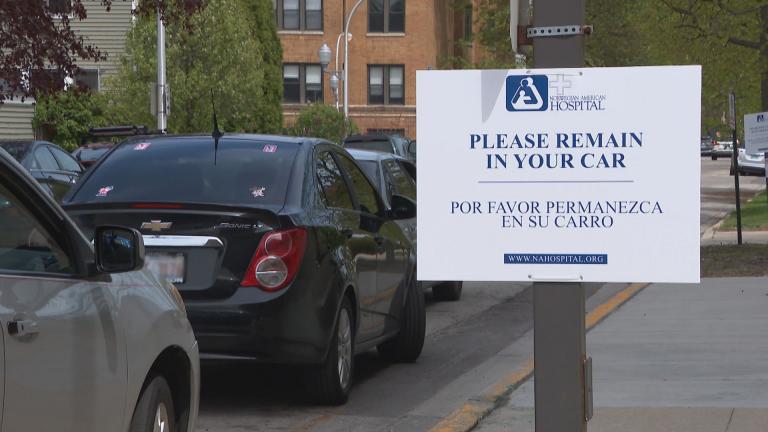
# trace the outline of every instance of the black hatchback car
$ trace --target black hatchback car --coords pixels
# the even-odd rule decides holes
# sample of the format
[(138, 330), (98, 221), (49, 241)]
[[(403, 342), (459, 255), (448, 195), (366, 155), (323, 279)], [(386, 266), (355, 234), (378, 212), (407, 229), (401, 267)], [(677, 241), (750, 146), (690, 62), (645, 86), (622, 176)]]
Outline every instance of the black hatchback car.
[(421, 353), (425, 329), (424, 301), (415, 284), (415, 250), (395, 220), (414, 217), (416, 209), (405, 197), (393, 196), (391, 208), (385, 206), (379, 194), (349, 154), (340, 147), (322, 140), (253, 135), (226, 135), (217, 142), (209, 136), (163, 136), (136, 138), (123, 142), (95, 164), (65, 199), (65, 208), (88, 235), (96, 226), (108, 223), (137, 228), (143, 232), (148, 265), (157, 275), (174, 283), (181, 292), (204, 359), (249, 359), (262, 362), (312, 364), (313, 387), (322, 403), (344, 403), (350, 388), (355, 354), (376, 346), (383, 357), (397, 361), (414, 361)]
[(82, 166), (69, 154), (55, 144), (46, 141), (32, 140), (0, 140), (0, 148), (2, 148), (12, 156), (58, 201), (67, 193), (73, 184), (77, 182), (81, 175), (83, 170)]

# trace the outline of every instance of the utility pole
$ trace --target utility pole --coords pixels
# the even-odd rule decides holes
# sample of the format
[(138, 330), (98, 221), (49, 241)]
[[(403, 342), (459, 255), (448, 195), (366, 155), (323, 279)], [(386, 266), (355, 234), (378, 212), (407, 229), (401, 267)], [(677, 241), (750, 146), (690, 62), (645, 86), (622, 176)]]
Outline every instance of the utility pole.
[[(544, 280), (533, 284), (534, 321), (535, 397), (535, 432), (587, 432), (587, 421), (591, 416), (591, 361), (586, 355), (585, 320), (585, 288), (578, 277), (560, 281)], [(549, 27), (561, 27), (562, 32), (577, 27), (580, 33), (563, 36), (532, 36), (535, 68), (553, 68), (584, 67), (584, 38), (585, 0), (533, 0), (533, 30), (542, 30)]]
[(167, 107), (168, 109), (167, 98), (166, 71), (165, 52), (165, 28), (159, 8), (157, 14), (157, 86), (156, 90), (157, 124), (157, 128), (161, 133), (165, 133), (167, 126)]

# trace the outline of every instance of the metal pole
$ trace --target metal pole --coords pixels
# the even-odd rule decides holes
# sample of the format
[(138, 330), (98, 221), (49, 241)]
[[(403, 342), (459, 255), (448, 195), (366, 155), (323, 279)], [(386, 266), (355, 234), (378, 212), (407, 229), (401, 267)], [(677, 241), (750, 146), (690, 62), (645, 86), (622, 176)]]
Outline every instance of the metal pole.
[[(591, 397), (585, 396), (591, 386), (586, 377), (591, 376), (589, 363), (586, 354), (585, 319), (585, 289), (583, 283), (571, 282), (534, 282), (533, 287), (534, 296), (535, 422), (535, 432), (586, 432), (587, 420), (591, 413)], [(584, 40), (583, 35), (561, 37), (539, 37), (533, 39), (535, 68), (584, 67)], [(585, 0), (534, 0), (533, 27), (573, 25), (583, 25), (585, 16)]]
[(165, 29), (159, 9), (158, 8), (157, 17), (157, 104), (157, 127), (159, 131), (164, 133), (167, 128), (166, 81), (165, 46)]
[(345, 50), (344, 57), (344, 119), (348, 121), (349, 111), (348, 79), (349, 69), (349, 26), (352, 18), (363, 0), (358, 0), (351, 10), (346, 20), (344, 31)]
[(766, 193), (766, 201), (768, 205), (768, 152), (767, 150), (764, 154), (765, 173)]
[(738, 240), (738, 244), (742, 244), (741, 231), (741, 190), (739, 187), (739, 145), (736, 139), (736, 94), (732, 92), (729, 96), (729, 108), (731, 116), (731, 126), (733, 129), (733, 158), (731, 161), (731, 165), (733, 168), (733, 184), (736, 191), (736, 235)]
[[(339, 69), (339, 46), (342, 35), (346, 37), (346, 33), (343, 32), (338, 35), (336, 44), (335, 59), (335, 68), (333, 73), (338, 77)], [(340, 111), (340, 107), (338, 93), (338, 89), (335, 96), (336, 111)], [(346, 96), (346, 86), (344, 92)], [(346, 81), (346, 77), (344, 77), (345, 83)]]

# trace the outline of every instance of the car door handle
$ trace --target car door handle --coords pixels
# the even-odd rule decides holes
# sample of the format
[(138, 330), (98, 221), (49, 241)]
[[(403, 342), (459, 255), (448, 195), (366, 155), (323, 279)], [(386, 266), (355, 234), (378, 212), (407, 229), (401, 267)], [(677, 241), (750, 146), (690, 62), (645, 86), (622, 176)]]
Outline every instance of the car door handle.
[(347, 238), (351, 238), (352, 237), (354, 233), (352, 229), (343, 229), (339, 232)]
[(37, 321), (27, 320), (13, 320), (8, 323), (8, 331), (11, 336), (22, 337), (24, 336), (37, 334), (38, 332)]

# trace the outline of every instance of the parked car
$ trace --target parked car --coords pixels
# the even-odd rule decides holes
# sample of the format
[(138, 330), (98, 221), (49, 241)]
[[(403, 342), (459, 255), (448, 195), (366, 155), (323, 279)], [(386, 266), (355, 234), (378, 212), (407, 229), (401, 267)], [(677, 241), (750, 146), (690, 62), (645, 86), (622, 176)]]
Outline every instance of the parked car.
[(712, 160), (716, 160), (720, 157), (732, 157), (733, 151), (733, 143), (730, 141), (716, 141), (714, 143), (711, 155)]
[(71, 154), (83, 167), (87, 169), (100, 159), (105, 154), (118, 143), (115, 142), (105, 141), (85, 144), (74, 150)]
[(756, 175), (765, 176), (765, 157), (764, 153), (752, 154), (745, 153), (745, 149), (741, 148), (738, 151), (738, 169), (740, 175)]
[(76, 149), (72, 152), (72, 156), (80, 162), (86, 169), (90, 167), (94, 164), (112, 148), (118, 143), (113, 139), (141, 135), (147, 135), (149, 132), (146, 126), (128, 125), (130, 126), (108, 126), (104, 127), (90, 128), (87, 135), (81, 141), (81, 146)]
[(714, 145), (712, 141), (709, 139), (702, 139), (700, 145), (701, 156), (711, 156), (712, 154), (713, 149)]
[(398, 135), (374, 134), (367, 134), (363, 135), (353, 135), (345, 139), (342, 146), (347, 149), (354, 149), (376, 151), (394, 154), (412, 160), (416, 160), (416, 146), (415, 142)]
[(208, 136), (160, 136), (131, 139), (120, 144), (95, 165), (65, 200), (67, 212), (90, 234), (98, 224), (118, 224), (140, 229), (144, 234), (149, 266), (180, 289), (204, 359), (243, 359), (269, 363), (310, 364), (313, 387), (320, 402), (334, 404), (345, 402), (351, 386), (355, 354), (376, 347), (384, 358), (399, 361), (414, 361), (421, 353), (425, 329), (424, 300), (415, 282), (415, 251), (396, 220), (414, 218), (416, 207), (409, 199), (393, 194), (390, 209), (347, 152), (337, 145), (315, 139), (252, 135), (226, 135), (218, 140)]
[(83, 170), (82, 166), (69, 154), (57, 145), (46, 141), (30, 140), (1, 140), (0, 146), (22, 165), (56, 200), (60, 201), (73, 184), (77, 182), (81, 175)]
[[(387, 206), (395, 194), (402, 195), (416, 202), (416, 167), (414, 163), (404, 158), (388, 153), (360, 150), (348, 150), (381, 193)], [(431, 288), (434, 298), (438, 300), (449, 301), (455, 301), (460, 299), (463, 285), (462, 281), (446, 281), (442, 282), (428, 281), (419, 281), (419, 285), (425, 290)], [(416, 218), (398, 220), (398, 223), (416, 248), (417, 243), (416, 232)]]
[(0, 149), (0, 319), (2, 323), (0, 347), (4, 357), (0, 388), (2, 425), (6, 431), (193, 431), (197, 415), (199, 380), (199, 361), (197, 347), (191, 327), (184, 314), (183, 304), (176, 289), (143, 270), (144, 252), (142, 237), (136, 230), (114, 226), (94, 227), (94, 248), (65, 213), (36, 181), (6, 152)]

